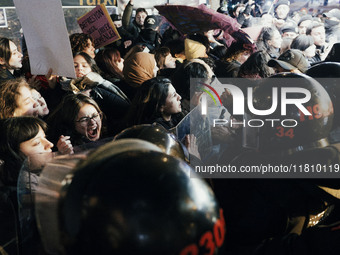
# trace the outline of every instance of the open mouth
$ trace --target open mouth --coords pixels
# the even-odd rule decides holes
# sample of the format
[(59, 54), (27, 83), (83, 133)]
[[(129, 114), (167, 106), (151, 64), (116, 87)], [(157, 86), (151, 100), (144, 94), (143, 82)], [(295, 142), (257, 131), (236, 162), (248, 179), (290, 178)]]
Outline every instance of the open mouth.
[(89, 140), (97, 140), (99, 137), (99, 131), (97, 126), (93, 126), (95, 127), (91, 127), (87, 129), (87, 135)]

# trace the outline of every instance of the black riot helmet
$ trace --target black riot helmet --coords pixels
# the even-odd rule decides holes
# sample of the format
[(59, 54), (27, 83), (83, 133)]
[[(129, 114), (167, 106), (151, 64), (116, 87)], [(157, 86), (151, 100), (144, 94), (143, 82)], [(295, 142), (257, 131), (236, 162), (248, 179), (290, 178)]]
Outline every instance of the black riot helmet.
[[(286, 73), (281, 73), (262, 80), (254, 89), (252, 95), (248, 95), (248, 99), (252, 102), (254, 108), (258, 110), (275, 110), (264, 115), (248, 108), (251, 117), (247, 120), (247, 126), (246, 130), (250, 130), (257, 126), (257, 147), (260, 151), (271, 152), (287, 150), (292, 151), (297, 151), (312, 147), (318, 147), (328, 145), (327, 141), (327, 137), (332, 127), (333, 113), (333, 108), (331, 100), (325, 89), (314, 79), (304, 74)], [(273, 104), (276, 96), (277, 107)]]
[(204, 254), (208, 252), (217, 255), (224, 241), (225, 232), (223, 216), (218, 206), (213, 193), (207, 184), (199, 178), (190, 178), (192, 170), (188, 164), (181, 160), (158, 151), (140, 148), (121, 151), (119, 148), (125, 139), (118, 141), (114, 141), (99, 148), (90, 155), (77, 168), (71, 182), (64, 187), (64, 194), (59, 207), (62, 235), (62, 241), (66, 254), (156, 254)]
[(138, 125), (130, 127), (124, 130), (114, 137), (114, 140), (117, 140), (129, 138), (134, 138), (144, 140), (152, 143), (158, 146), (165, 153), (173, 156), (178, 157), (184, 160), (189, 161), (189, 155), (188, 151), (184, 145), (179, 141), (175, 135), (164, 128), (163, 126), (155, 124), (141, 124), (143, 125)]
[(314, 78), (325, 88), (329, 95), (332, 101), (335, 113), (333, 123), (333, 127), (340, 127), (340, 102), (339, 104), (340, 96), (340, 63), (332, 62), (324, 62), (313, 66), (307, 70), (306, 74)]

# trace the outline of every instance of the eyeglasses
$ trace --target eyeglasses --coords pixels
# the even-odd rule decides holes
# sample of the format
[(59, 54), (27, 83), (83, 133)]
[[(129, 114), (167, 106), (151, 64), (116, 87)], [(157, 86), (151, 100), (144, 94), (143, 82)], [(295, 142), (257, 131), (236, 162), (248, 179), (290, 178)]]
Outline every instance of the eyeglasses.
[(102, 114), (100, 113), (96, 113), (91, 116), (93, 117), (83, 117), (76, 121), (74, 121), (80, 123), (81, 126), (86, 126), (92, 121), (90, 120), (98, 121), (102, 118)]

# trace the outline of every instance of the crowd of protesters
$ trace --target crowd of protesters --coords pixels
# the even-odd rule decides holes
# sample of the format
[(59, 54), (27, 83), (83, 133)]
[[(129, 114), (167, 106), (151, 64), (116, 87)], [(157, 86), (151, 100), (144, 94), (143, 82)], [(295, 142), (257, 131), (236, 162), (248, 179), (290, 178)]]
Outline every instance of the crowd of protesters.
[[(25, 236), (18, 212), (22, 202), (17, 196), (17, 187), (25, 160), (31, 158), (30, 165), (49, 161), (52, 155), (74, 155), (87, 149), (87, 145), (101, 141), (110, 141), (123, 131), (137, 125), (159, 125), (164, 133), (170, 133), (200, 101), (202, 93), (190, 93), (191, 78), (199, 78), (212, 87), (221, 78), (242, 78), (247, 81), (236, 84), (246, 94), (245, 85), (255, 87), (271, 78), (286, 79), (290, 77), (304, 79), (310, 88), (316, 86), (313, 78), (333, 78), (326, 83), (319, 81), (329, 94), (328, 110), (321, 114), (321, 103), (326, 101), (315, 90), (311, 90), (312, 96), (318, 97), (318, 112), (314, 112), (319, 124), (303, 126), (307, 137), (293, 139), (299, 142), (281, 148), (274, 138), (265, 150), (261, 147), (249, 152), (242, 145), (242, 128), (229, 128), (211, 129), (210, 137), (219, 143), (220, 154), (213, 158), (220, 162), (246, 162), (254, 164), (267, 159), (293, 163), (308, 162), (312, 158), (327, 164), (339, 164), (340, 160), (337, 117), (340, 92), (336, 79), (340, 74), (340, 11), (338, 7), (323, 13), (310, 12), (305, 8), (291, 12), (289, 0), (278, 0), (271, 4), (254, 1), (222, 5), (216, 11), (231, 17), (243, 28), (254, 29), (255, 33), (248, 35), (241, 30), (234, 32), (232, 41), (226, 39), (224, 31), (217, 29), (184, 35), (170, 24), (164, 33), (160, 34), (161, 16), (149, 14), (144, 8), (137, 8), (133, 17), (134, 2), (130, 0), (123, 13), (110, 15), (122, 38), (100, 49), (95, 49), (93, 38), (83, 33), (71, 34), (69, 38), (72, 50), (76, 78), (54, 76), (51, 69), (46, 75), (32, 76), (29, 67), (29, 51), (21, 52), (11, 39), (0, 37), (0, 186), (2, 197), (0, 203), (1, 226), (0, 243), (0, 254), (50, 254), (43, 249), (35, 220), (29, 235)], [(222, 242), (214, 241), (222, 254), (340, 254), (339, 205), (338, 197), (331, 192), (323, 191), (327, 188), (339, 190), (340, 181), (336, 179), (311, 182), (284, 180), (277, 181), (233, 180), (207, 181), (223, 211), (227, 232), (217, 232), (224, 237)], [(184, 152), (187, 163), (204, 162), (207, 156), (194, 135), (188, 132), (185, 137), (174, 138)], [(94, 234), (74, 242), (75, 247), (63, 251), (67, 254), (92, 254), (91, 241), (103, 229), (91, 227)], [(220, 95), (226, 111), (232, 120), (241, 120), (244, 116), (233, 115), (233, 99), (230, 92), (226, 90)], [(118, 240), (109, 240), (95, 245), (111, 245), (110, 249), (97, 248), (104, 253), (117, 247), (117, 252), (123, 254)], [(194, 242), (201, 240), (201, 247), (215, 253), (208, 244), (212, 239), (198, 239)], [(130, 153), (126, 164), (138, 162), (140, 156)], [(190, 231), (188, 226), (177, 225), (180, 232)], [(321, 146), (321, 140), (329, 138), (332, 143)], [(125, 244), (143, 242), (126, 238)], [(136, 254), (146, 254), (142, 244)], [(39, 172), (35, 172), (33, 180), (39, 183)], [(265, 94), (261, 95), (255, 101), (267, 100)], [(170, 254), (180, 253), (169, 245)], [(180, 254), (202, 254), (195, 250)], [(334, 124), (329, 124), (330, 117), (334, 115)], [(33, 181), (21, 176), (26, 184)], [(155, 164), (150, 154), (150, 164)], [(141, 150), (140, 145), (136, 143), (136, 149)], [(310, 222), (317, 217), (316, 224)], [(191, 216), (178, 214), (183, 218)], [(129, 144), (131, 151), (135, 145)], [(293, 152), (288, 152), (293, 148), (298, 148)], [(75, 246), (85, 246), (81, 250)], [(71, 243), (65, 241), (65, 247)]]

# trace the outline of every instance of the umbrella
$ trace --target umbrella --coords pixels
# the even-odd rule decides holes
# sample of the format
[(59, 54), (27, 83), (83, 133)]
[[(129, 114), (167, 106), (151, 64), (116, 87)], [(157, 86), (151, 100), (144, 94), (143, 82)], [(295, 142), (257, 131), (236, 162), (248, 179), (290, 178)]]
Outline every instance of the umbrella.
[(225, 33), (230, 34), (240, 29), (240, 25), (238, 24), (236, 20), (224, 14), (219, 13), (207, 7), (203, 3), (197, 7), (188, 6), (182, 5), (159, 5), (154, 7), (160, 12), (158, 13), (165, 17), (178, 31), (184, 34), (190, 34), (200, 32), (205, 32), (212, 29), (222, 29)]

